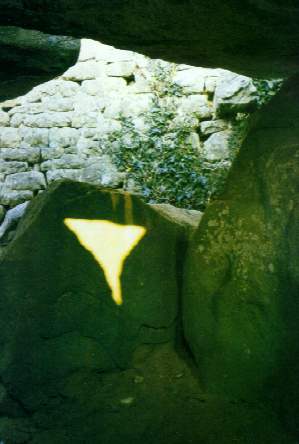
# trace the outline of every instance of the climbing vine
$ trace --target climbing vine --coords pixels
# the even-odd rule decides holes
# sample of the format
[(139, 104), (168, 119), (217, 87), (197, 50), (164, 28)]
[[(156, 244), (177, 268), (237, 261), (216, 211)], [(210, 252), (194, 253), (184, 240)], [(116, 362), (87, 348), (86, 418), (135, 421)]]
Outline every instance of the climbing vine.
[[(200, 148), (194, 145), (190, 139), (190, 134), (195, 132), (198, 127), (198, 121), (191, 115), (177, 115), (177, 101), (183, 94), (183, 88), (174, 82), (173, 78), (176, 71), (176, 65), (152, 60), (150, 68), (152, 73), (151, 82), (151, 89), (154, 94), (151, 109), (138, 118), (142, 120), (141, 130), (136, 123), (136, 119), (124, 116), (120, 116), (121, 129), (113, 132), (102, 143), (103, 148), (112, 158), (119, 171), (125, 172), (125, 179), (124, 188), (138, 193), (149, 203), (170, 203), (179, 207), (203, 210), (211, 198), (220, 193), (224, 186), (226, 178), (232, 162), (246, 134), (248, 123), (247, 115), (237, 115), (232, 123), (234, 127), (230, 142), (230, 158), (215, 162), (206, 160), (204, 154)], [(261, 91), (261, 99), (268, 97), (267, 84), (256, 81)]]

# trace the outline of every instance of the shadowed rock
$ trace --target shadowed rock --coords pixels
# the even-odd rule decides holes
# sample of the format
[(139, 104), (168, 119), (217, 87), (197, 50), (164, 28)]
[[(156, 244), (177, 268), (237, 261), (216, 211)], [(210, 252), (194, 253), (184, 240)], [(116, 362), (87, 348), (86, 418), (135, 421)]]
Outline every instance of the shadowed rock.
[[(299, 311), (298, 296), (299, 292), (298, 265), (298, 197), (299, 185), (298, 144), (299, 94), (298, 77), (287, 84), (270, 104), (261, 112), (251, 130), (232, 169), (224, 194), (208, 208), (190, 247), (185, 272), (184, 309), (184, 331), (198, 365), (200, 374), (207, 391), (245, 399), (274, 399), (283, 411), (285, 420), (291, 423), (299, 407), (299, 386), (298, 382), (299, 362)], [(299, 424), (292, 424), (297, 429)]]
[(45, 82), (63, 73), (68, 67), (76, 62), (80, 48), (80, 41), (74, 38), (45, 34), (41, 32), (25, 29), (13, 26), (0, 26), (0, 101), (16, 97), (25, 94), (32, 88), (38, 84)]
[[(55, 185), (32, 201), (15, 237), (1, 260), (0, 275), (1, 294), (0, 303), (1, 347), (0, 376), (0, 435), (6, 444), (79, 444), (84, 443), (107, 444), (136, 443), (151, 444), (214, 443), (250, 442), (252, 435), (257, 443), (270, 444), (274, 442), (289, 444), (292, 440), (282, 429), (271, 407), (256, 403), (248, 404), (203, 393), (196, 375), (196, 370), (183, 345), (179, 318), (181, 275), (186, 240), (194, 221), (188, 223), (186, 212), (181, 216), (169, 208), (156, 211), (133, 196), (102, 190), (95, 186), (72, 182), (62, 182)], [(92, 220), (109, 220), (114, 223), (143, 226), (147, 232), (125, 261), (121, 277), (123, 305), (116, 305), (101, 267), (64, 223), (65, 218)]]
[[(78, 50), (78, 42), (72, 38), (58, 37), (56, 35), (67, 35), (79, 38), (92, 38), (120, 48), (134, 50), (152, 57), (190, 65), (227, 68), (231, 71), (262, 78), (285, 77), (298, 72), (299, 34), (299, 8), (291, 1), (287, 2), (279, 0), (246, 0), (241, 5), (236, 0), (186, 1), (180, 2), (168, 0), (150, 2), (122, 1), (93, 0), (84, 5), (78, 0), (70, 0), (49, 1), (39, 0), (31, 1), (5, 0), (1, 2), (0, 33), (1, 56), (0, 89), (0, 99), (12, 98), (24, 93), (34, 86), (56, 76), (74, 63)], [(31, 29), (41, 31), (52, 35), (39, 33)]]
[[(2, 309), (6, 320), (2, 330), (5, 344), (2, 350), (4, 359), (1, 371), (3, 383), (13, 397), (17, 397), (26, 410), (36, 410), (56, 392), (61, 381), (69, 375), (85, 368), (98, 372), (130, 367), (131, 357), (138, 344), (152, 344), (171, 341), (175, 338), (178, 312), (178, 284), (176, 276), (177, 258), (177, 248), (183, 240), (183, 229), (164, 218), (134, 197), (116, 192), (102, 191), (96, 187), (80, 183), (65, 182), (56, 184), (33, 202), (18, 231), (16, 238), (8, 248), (1, 265)], [(106, 220), (119, 224), (140, 226), (146, 230), (145, 236), (133, 250), (125, 261), (121, 279), (123, 303), (120, 307), (111, 299), (111, 292), (102, 269), (91, 253), (80, 244), (76, 236), (67, 227), (64, 222), (66, 218), (90, 220)]]
[(5, 0), (2, 7), (0, 23), (6, 25), (17, 25), (50, 33), (92, 38), (120, 48), (136, 50), (152, 57), (200, 66), (220, 67), (227, 68), (233, 71), (255, 76), (284, 76), (298, 71), (299, 36), (299, 8), (294, 1), (270, 0), (246, 0), (241, 3), (235, 0), (185, 1), (161, 0), (149, 2), (113, 0), (93, 0), (83, 4), (78, 0), (64, 0), (54, 1), (36, 0), (32, 1)]

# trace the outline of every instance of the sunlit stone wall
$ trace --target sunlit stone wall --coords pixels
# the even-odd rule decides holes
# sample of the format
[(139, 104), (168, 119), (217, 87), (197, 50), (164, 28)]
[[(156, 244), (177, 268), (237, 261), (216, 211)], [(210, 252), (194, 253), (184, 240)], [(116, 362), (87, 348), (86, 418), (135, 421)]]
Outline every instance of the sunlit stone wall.
[[(107, 141), (120, 130), (128, 117), (140, 134), (147, 131), (146, 116), (156, 100), (175, 105), (175, 119), (180, 120), (187, 118), (189, 127), (188, 144), (210, 163), (230, 161), (230, 143), (234, 135), (236, 118), (242, 113), (254, 110), (258, 102), (258, 92), (252, 79), (220, 69), (197, 68), (185, 65), (173, 65), (160, 61), (154, 61), (144, 56), (132, 52), (120, 50), (89, 40), (83, 40), (79, 61), (61, 76), (35, 88), (25, 96), (0, 104), (0, 212), (3, 216), (7, 209), (30, 199), (57, 179), (69, 178), (115, 188), (124, 186), (134, 190), (134, 184), (125, 180), (126, 173), (118, 170), (107, 148)], [(162, 85), (172, 86), (164, 93), (156, 89), (160, 80)], [(159, 79), (163, 70), (167, 71), (168, 79)]]

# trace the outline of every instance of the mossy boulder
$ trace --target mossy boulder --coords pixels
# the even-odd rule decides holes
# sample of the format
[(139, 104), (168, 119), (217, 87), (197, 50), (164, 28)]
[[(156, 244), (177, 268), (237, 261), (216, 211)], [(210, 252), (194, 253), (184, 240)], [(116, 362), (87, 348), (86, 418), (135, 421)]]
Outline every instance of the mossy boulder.
[[(179, 258), (178, 249), (184, 252), (185, 233), (182, 227), (173, 223), (135, 197), (128, 194), (102, 190), (97, 187), (81, 183), (67, 181), (55, 184), (34, 200), (20, 226), (16, 237), (5, 253), (1, 263), (0, 279), (1, 283), (1, 314), (2, 346), (0, 372), (3, 383), (13, 398), (17, 398), (25, 409), (35, 410), (51, 396), (57, 396), (57, 384), (66, 377), (84, 368), (98, 372), (130, 368), (132, 354), (140, 344), (152, 344), (173, 341), (177, 330), (179, 284), (177, 270)], [(107, 220), (124, 226), (130, 224), (145, 227), (146, 233), (125, 260), (121, 280), (123, 304), (118, 306), (111, 296), (111, 290), (102, 268), (95, 259), (92, 253), (82, 246), (77, 237), (63, 222), (67, 218), (90, 220)]]
[(252, 400), (259, 398), (272, 401), (280, 406), (281, 411), (292, 409), (294, 413), (286, 416), (289, 421), (299, 406), (299, 314), (298, 245), (299, 131), (298, 126), (299, 110), (298, 106), (299, 94), (298, 78), (289, 81), (277, 96), (257, 116), (231, 172), (225, 191), (219, 200), (212, 203), (206, 212), (190, 246), (185, 270), (184, 305), (183, 310), (185, 334), (199, 368), (199, 373), (207, 391), (238, 399)]

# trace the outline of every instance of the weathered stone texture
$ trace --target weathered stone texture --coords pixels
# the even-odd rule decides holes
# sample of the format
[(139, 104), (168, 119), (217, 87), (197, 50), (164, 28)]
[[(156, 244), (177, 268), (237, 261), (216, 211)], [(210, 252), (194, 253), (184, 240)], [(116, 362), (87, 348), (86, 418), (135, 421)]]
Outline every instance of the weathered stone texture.
[(27, 190), (34, 191), (45, 188), (46, 184), (44, 176), (41, 172), (35, 171), (28, 172), (23, 172), (7, 175), (4, 185), (8, 188), (10, 188), (13, 190)]
[[(121, 186), (124, 181), (124, 173), (119, 173), (108, 157), (110, 153), (104, 150), (103, 143), (115, 132), (123, 130), (124, 119), (130, 119), (138, 132), (146, 135), (150, 129), (147, 122), (147, 115), (155, 105), (157, 98), (157, 77), (167, 71), (171, 88), (179, 93), (173, 98), (171, 90), (159, 97), (159, 105), (166, 109), (175, 110), (173, 125), (182, 125), (187, 118), (191, 133), (185, 140), (200, 154), (206, 153), (206, 161), (216, 164), (230, 157), (231, 138), (234, 134), (233, 121), (239, 111), (253, 110), (259, 98), (252, 79), (241, 76), (219, 69), (198, 68), (186, 65), (171, 65), (163, 61), (155, 62), (142, 55), (127, 51), (120, 50), (89, 40), (83, 40), (79, 61), (60, 77), (37, 87), (10, 105), (8, 112), (0, 111), (0, 154), (2, 183), (7, 175), (29, 170), (43, 171), (49, 182), (65, 177), (113, 187)], [(222, 113), (225, 106), (225, 116), (220, 120), (217, 115)], [(159, 63), (160, 72), (156, 72)]]
[(193, 238), (185, 270), (184, 309), (184, 329), (188, 343), (198, 364), (200, 376), (207, 391), (235, 398), (274, 400), (279, 404), (285, 422), (294, 427), (290, 418), (298, 415), (299, 406), (298, 361), (299, 314), (298, 295), (298, 197), (299, 179), (298, 151), (299, 87), (298, 78), (292, 79), (267, 107), (261, 111), (244, 144), (230, 174), (225, 193), (207, 209), (199, 229)]
[(239, 112), (246, 112), (254, 110), (258, 104), (257, 88), (253, 85), (252, 80), (247, 77), (235, 75), (231, 73), (226, 73), (224, 77), (222, 77), (215, 88), (214, 103), (215, 107), (217, 110), (217, 115), (221, 117), (228, 114)]

